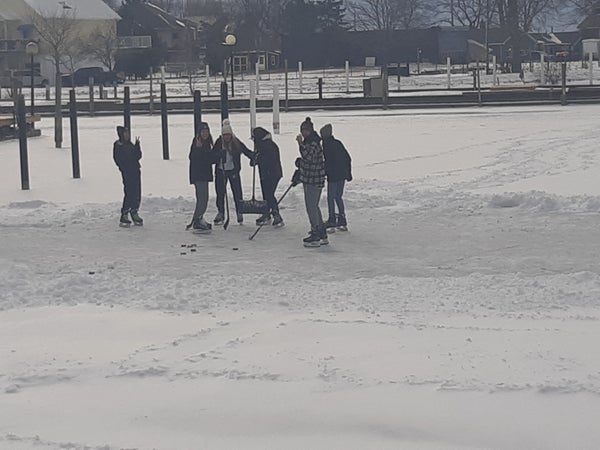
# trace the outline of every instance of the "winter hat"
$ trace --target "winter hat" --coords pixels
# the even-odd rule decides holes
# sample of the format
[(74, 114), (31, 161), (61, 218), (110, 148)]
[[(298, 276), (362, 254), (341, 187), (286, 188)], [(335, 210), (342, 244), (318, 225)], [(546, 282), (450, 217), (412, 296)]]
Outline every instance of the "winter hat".
[(210, 133), (210, 129), (208, 123), (205, 122), (201, 122), (199, 126), (198, 133), (199, 133), (203, 130), (208, 130), (209, 134)]
[(332, 137), (332, 126), (331, 124), (327, 124), (321, 128), (320, 131), (321, 136), (323, 139), (327, 138)]
[(222, 123), (222, 134), (229, 134), (233, 135), (233, 132), (229, 119), (224, 119)]
[(304, 122), (303, 121), (300, 127), (300, 131), (307, 130), (312, 132), (313, 130), (314, 132), (314, 126), (312, 122), (310, 117), (307, 117)]
[(123, 139), (125, 131), (128, 129), (122, 126), (117, 126), (116, 128), (119, 139)]
[(256, 127), (258, 128), (254, 128), (252, 135), (254, 140), (257, 141), (265, 140), (270, 138), (270, 133), (265, 129), (261, 127)]

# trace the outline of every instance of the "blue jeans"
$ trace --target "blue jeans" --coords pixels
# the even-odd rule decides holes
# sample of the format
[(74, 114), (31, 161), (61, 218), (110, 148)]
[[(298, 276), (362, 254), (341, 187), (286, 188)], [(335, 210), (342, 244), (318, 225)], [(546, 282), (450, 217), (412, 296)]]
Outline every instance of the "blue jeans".
[(345, 216), (345, 208), (343, 200), (343, 196), (345, 183), (345, 180), (333, 182), (329, 181), (327, 189), (327, 195), (329, 218), (335, 220), (335, 207), (337, 203), (337, 205), (340, 216)]

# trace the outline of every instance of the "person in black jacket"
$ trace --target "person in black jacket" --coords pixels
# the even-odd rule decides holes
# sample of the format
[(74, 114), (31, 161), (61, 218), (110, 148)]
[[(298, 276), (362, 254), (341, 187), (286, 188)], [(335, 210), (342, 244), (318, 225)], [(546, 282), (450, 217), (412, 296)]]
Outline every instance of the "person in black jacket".
[[(337, 228), (343, 231), (347, 231), (347, 223), (343, 198), (345, 182), (352, 180), (351, 167), (351, 157), (341, 141), (334, 138), (331, 124), (328, 124), (321, 128), (320, 133), (323, 140), (323, 147), (325, 159), (325, 170), (328, 183), (327, 194), (329, 217), (325, 225), (329, 229)], [(338, 208), (339, 213), (336, 217), (335, 210), (336, 203)]]
[(207, 208), (209, 193), (208, 189), (209, 182), (213, 181), (213, 166), (221, 159), (221, 154), (213, 149), (213, 139), (211, 135), (209, 126), (206, 122), (202, 122), (197, 133), (191, 145), (189, 156), (190, 163), (189, 168), (189, 182), (195, 186), (196, 200), (196, 205), (192, 221), (188, 228), (193, 227), (194, 230), (201, 231), (209, 231), (213, 227), (203, 218)]
[(229, 120), (225, 118), (222, 125), (222, 133), (215, 143), (214, 150), (222, 154), (222, 158), (217, 164), (215, 171), (215, 186), (217, 197), (216, 204), (218, 213), (214, 220), (215, 225), (223, 224), (224, 220), (224, 212), (227, 183), (230, 183), (234, 198), (238, 223), (243, 223), (243, 216), (239, 211), (239, 204), (243, 197), (240, 175), (241, 167), (241, 154), (243, 154), (251, 160), (253, 159), (254, 153), (245, 146), (233, 133)]
[(258, 165), (263, 198), (267, 203), (269, 210), (270, 211), (255, 221), (258, 226), (266, 224), (273, 218), (273, 226), (283, 226), (284, 223), (280, 215), (275, 193), (279, 182), (283, 175), (279, 148), (272, 138), (271, 134), (265, 129), (261, 127), (256, 127), (251, 134), (255, 144), (255, 155), (251, 165)]
[(124, 197), (121, 212), (120, 224), (123, 226), (129, 226), (131, 222), (128, 217), (130, 213), (135, 225), (143, 226), (143, 219), (138, 215), (141, 199), (141, 167), (139, 162), (142, 157), (141, 148), (139, 138), (136, 138), (135, 144), (131, 142), (129, 129), (119, 126), (118, 125), (117, 132), (119, 139), (113, 144), (113, 158), (121, 173), (124, 187)]

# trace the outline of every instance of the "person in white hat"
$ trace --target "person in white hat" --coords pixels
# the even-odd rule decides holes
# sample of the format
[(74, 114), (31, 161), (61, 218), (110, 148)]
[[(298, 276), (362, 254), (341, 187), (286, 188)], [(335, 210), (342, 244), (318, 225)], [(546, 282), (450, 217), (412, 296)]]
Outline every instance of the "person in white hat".
[(217, 163), (215, 171), (215, 186), (217, 198), (216, 203), (218, 212), (214, 220), (214, 225), (221, 225), (224, 221), (225, 198), (227, 187), (229, 181), (233, 195), (236, 209), (237, 220), (240, 225), (243, 221), (243, 216), (239, 211), (239, 204), (243, 197), (240, 175), (241, 167), (241, 155), (243, 154), (252, 161), (254, 157), (254, 153), (241, 141), (234, 134), (229, 119), (224, 119), (222, 125), (222, 130), (221, 135), (214, 144), (214, 151), (222, 152), (223, 158)]

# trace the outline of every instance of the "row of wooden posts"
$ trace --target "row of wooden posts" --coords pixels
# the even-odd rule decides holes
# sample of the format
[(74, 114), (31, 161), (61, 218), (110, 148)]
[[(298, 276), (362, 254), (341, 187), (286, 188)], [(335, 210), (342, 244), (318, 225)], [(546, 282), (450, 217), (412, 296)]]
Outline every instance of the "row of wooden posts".
[[(30, 190), (28, 155), (28, 143), (25, 100), (23, 95), (19, 95), (17, 101), (17, 122), (19, 139), (21, 186), (22, 190)], [(69, 106), (71, 149), (73, 178), (77, 179), (81, 177), (79, 147), (78, 114), (75, 90), (70, 90)], [(170, 160), (167, 96), (165, 83), (161, 83), (160, 89), (161, 95), (161, 125), (163, 160)], [(130, 89), (127, 85), (124, 89), (123, 111), (124, 127), (131, 129), (131, 104)], [(198, 130), (202, 119), (202, 94), (197, 89), (194, 93), (194, 134)], [(221, 82), (220, 99), (221, 120), (228, 118), (229, 114), (228, 86), (226, 82)], [(279, 134), (279, 94), (278, 89), (275, 85), (273, 95), (273, 128), (275, 134)], [(256, 127), (256, 85), (251, 81), (250, 98), (250, 118), (251, 128)]]

